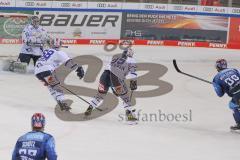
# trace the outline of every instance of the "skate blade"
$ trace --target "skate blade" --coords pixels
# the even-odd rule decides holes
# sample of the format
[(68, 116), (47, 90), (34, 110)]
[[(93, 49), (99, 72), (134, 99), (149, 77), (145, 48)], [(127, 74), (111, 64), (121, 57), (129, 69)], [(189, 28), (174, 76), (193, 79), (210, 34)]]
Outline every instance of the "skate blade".
[(233, 133), (240, 134), (240, 130), (239, 129), (237, 130), (231, 129), (229, 130)]
[(130, 125), (137, 125), (138, 123), (138, 121), (125, 121), (125, 124)]

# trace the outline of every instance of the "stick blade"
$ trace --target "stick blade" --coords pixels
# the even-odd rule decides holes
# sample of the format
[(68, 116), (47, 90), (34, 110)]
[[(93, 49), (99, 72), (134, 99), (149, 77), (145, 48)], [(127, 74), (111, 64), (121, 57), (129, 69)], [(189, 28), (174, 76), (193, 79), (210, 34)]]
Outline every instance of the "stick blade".
[(173, 63), (174, 67), (176, 70), (176, 71), (181, 73), (181, 70), (178, 68), (176, 60), (177, 59), (173, 59)]

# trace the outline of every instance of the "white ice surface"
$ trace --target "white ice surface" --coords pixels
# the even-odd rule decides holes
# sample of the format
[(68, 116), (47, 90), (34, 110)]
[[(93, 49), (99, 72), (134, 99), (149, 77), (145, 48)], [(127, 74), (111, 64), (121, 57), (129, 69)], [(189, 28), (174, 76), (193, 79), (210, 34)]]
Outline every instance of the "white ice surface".
[[(125, 112), (120, 106), (113, 111), (102, 117), (91, 121), (79, 122), (65, 122), (58, 119), (55, 115), (54, 110), (55, 102), (49, 94), (47, 89), (31, 74), (25, 75), (0, 71), (0, 126), (1, 130), (0, 135), (0, 160), (9, 160), (16, 141), (19, 136), (30, 130), (30, 118), (33, 113), (38, 112), (44, 113), (47, 119), (47, 123), (45, 131), (53, 135), (56, 140), (56, 149), (60, 160), (240, 160), (240, 154), (239, 150), (240, 140), (240, 135), (231, 133), (228, 128), (235, 123), (231, 112), (227, 105), (230, 99), (226, 95), (222, 98), (218, 98), (215, 94), (212, 86), (203, 82), (181, 75), (174, 70), (171, 59), (176, 58), (179, 62), (180, 67), (186, 72), (211, 80), (215, 73), (214, 64), (216, 59), (221, 58), (226, 58), (229, 62), (229, 66), (234, 67), (240, 67), (239, 60), (239, 50), (195, 48), (161, 47), (156, 47), (136, 46), (134, 48), (136, 53), (135, 56), (138, 62), (147, 62), (158, 63), (164, 65), (168, 68), (168, 72), (160, 79), (172, 83), (174, 88), (171, 92), (163, 96), (148, 98), (141, 98), (137, 99), (137, 107), (145, 113), (156, 113), (159, 109), (166, 113), (186, 113), (192, 109), (192, 122), (141, 122), (135, 126), (126, 125), (119, 121), (118, 115)], [(103, 61), (114, 52), (108, 53), (104, 51), (102, 46), (70, 46), (69, 49), (64, 49), (72, 56), (91, 54), (101, 58)], [(21, 47), (17, 45), (0, 45), (0, 55), (16, 55)], [(78, 80), (73, 74), (68, 79), (68, 83), (73, 84), (86, 85), (92, 88), (97, 88), (97, 82), (89, 84)], [(77, 105), (74, 106), (75, 111), (85, 110), (87, 106), (76, 98), (71, 96), (71, 97)], [(84, 106), (79, 110), (77, 106)], [(149, 90), (145, 86), (143, 90)]]

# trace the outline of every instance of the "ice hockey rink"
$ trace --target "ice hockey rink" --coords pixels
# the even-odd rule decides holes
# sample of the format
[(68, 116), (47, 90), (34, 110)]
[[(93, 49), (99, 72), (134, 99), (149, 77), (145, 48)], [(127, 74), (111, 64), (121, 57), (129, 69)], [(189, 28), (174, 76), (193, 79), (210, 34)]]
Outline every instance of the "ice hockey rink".
[[(229, 128), (234, 122), (231, 111), (228, 107), (228, 103), (230, 99), (226, 95), (222, 98), (218, 98), (211, 85), (189, 77), (180, 74), (176, 72), (172, 64), (172, 60), (176, 59), (180, 68), (186, 72), (211, 81), (216, 72), (214, 67), (216, 59), (225, 58), (228, 62), (229, 67), (240, 67), (239, 54), (238, 50), (217, 49), (205, 48), (193, 48), (157, 46), (134, 46), (136, 62), (147, 63), (155, 63), (160, 64), (168, 68), (167, 72), (158, 79), (170, 83), (173, 87), (169, 93), (158, 96), (136, 98), (136, 109), (141, 110), (141, 114), (147, 115), (161, 112), (167, 114), (186, 114), (189, 116), (187, 121), (153, 121), (140, 119), (138, 125), (128, 125), (121, 121), (119, 115), (124, 113), (121, 103), (112, 111), (96, 119), (88, 121), (64, 121), (59, 119), (55, 113), (55, 107), (56, 103), (47, 90), (31, 73), (23, 74), (1, 71), (0, 82), (1, 89), (0, 96), (1, 113), (0, 120), (1, 131), (0, 142), (0, 160), (7, 160), (11, 159), (12, 150), (18, 137), (28, 131), (30, 131), (30, 118), (33, 113), (38, 112), (42, 112), (46, 117), (47, 122), (45, 131), (55, 136), (57, 153), (60, 160), (236, 160), (240, 159), (239, 149), (240, 139), (240, 134), (230, 132)], [(99, 58), (104, 62), (112, 55), (121, 51), (118, 49), (112, 52), (106, 52), (102, 46), (94, 46), (74, 45), (64, 50), (73, 57), (84, 55), (93, 55)], [(100, 72), (95, 82), (85, 82), (77, 78), (73, 72), (67, 78), (65, 83), (75, 85), (84, 86), (90, 88), (97, 89)], [(87, 108), (86, 104), (74, 96), (67, 95), (67, 98), (73, 99), (72, 112), (77, 113), (81, 113)], [(16, 56), (20, 49), (20, 45), (1, 45), (1, 51), (0, 55), (7, 55)], [(138, 86), (139, 91), (147, 91), (158, 87), (153, 85)], [(143, 71), (138, 74), (143, 75), (147, 71)], [(90, 100), (90, 96), (85, 98)]]

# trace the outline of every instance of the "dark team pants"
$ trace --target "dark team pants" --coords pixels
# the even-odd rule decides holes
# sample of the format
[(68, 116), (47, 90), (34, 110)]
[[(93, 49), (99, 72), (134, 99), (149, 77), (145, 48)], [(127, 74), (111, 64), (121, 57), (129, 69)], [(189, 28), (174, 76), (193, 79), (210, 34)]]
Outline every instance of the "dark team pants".
[(51, 71), (43, 71), (45, 72), (41, 72), (37, 74), (36, 75), (36, 76), (39, 80), (44, 82), (45, 84), (49, 84), (48, 83), (45, 78), (52, 75)]
[(36, 61), (42, 56), (31, 55), (33, 54), (28, 54), (20, 53), (18, 59), (19, 57), (20, 62), (26, 63), (29, 64), (31, 59), (33, 59), (34, 67), (36, 63)]
[(115, 95), (120, 97), (124, 102), (123, 107), (126, 109), (130, 110), (131, 108), (131, 104), (130, 99), (128, 93), (127, 95), (128, 91), (125, 81), (120, 79), (110, 71), (109, 70), (105, 70), (102, 74), (100, 78), (98, 90), (98, 92), (91, 101), (90, 104), (91, 106), (96, 107), (97, 107), (99, 103), (103, 100), (107, 93), (109, 89), (110, 86), (112, 90)]
[(240, 124), (240, 91), (239, 93), (233, 96), (232, 99), (229, 104), (230, 109), (234, 110), (233, 111), (233, 115), (234, 119), (237, 124)]
[(100, 78), (98, 91), (101, 93), (107, 93), (109, 89), (110, 86), (114, 93), (114, 94), (119, 95), (125, 94), (127, 93), (127, 89), (126, 85), (124, 81), (119, 79), (119, 78), (110, 71), (109, 70), (105, 70), (102, 74)]

